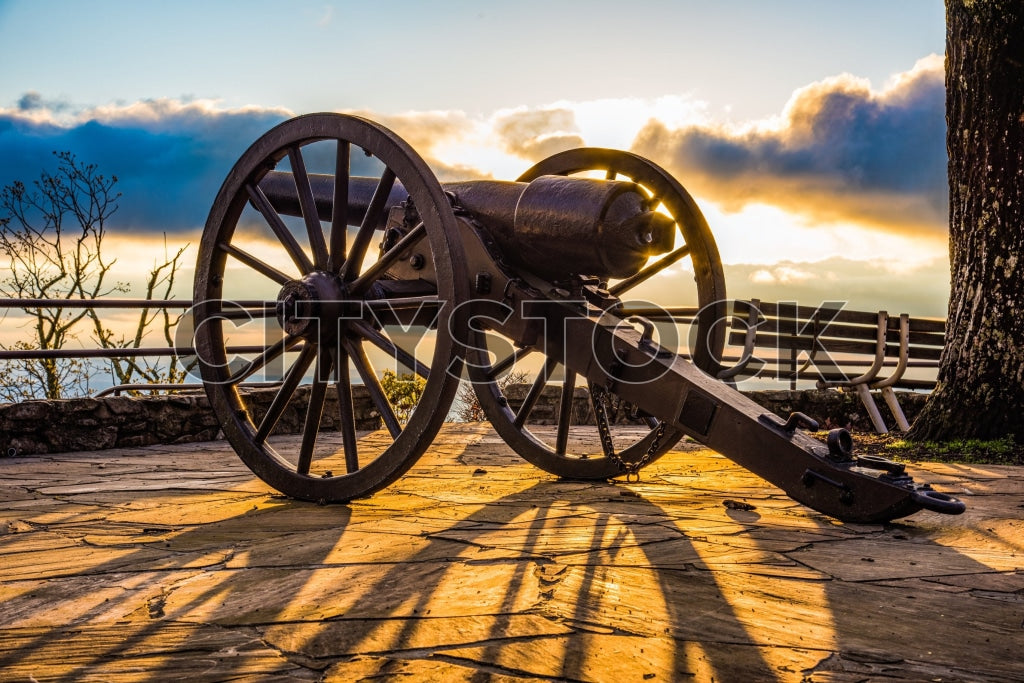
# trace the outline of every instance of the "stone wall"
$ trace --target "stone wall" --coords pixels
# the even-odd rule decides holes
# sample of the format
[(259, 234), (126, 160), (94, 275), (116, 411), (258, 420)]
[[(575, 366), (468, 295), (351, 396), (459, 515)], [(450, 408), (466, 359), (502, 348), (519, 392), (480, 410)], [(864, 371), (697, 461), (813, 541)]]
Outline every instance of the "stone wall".
[[(842, 392), (834, 390), (809, 390), (769, 390), (742, 392), (747, 396), (768, 410), (784, 418), (788, 417), (792, 412), (802, 412), (815, 419), (825, 428), (839, 426), (858, 431), (874, 431), (867, 413), (855, 392)], [(544, 391), (530, 415), (530, 422), (547, 425), (557, 424), (560, 405), (560, 386), (548, 386)], [(586, 388), (576, 387), (572, 405), (572, 424), (594, 424), (594, 416)], [(908, 420), (912, 422), (927, 400), (927, 394), (912, 392), (897, 392), (899, 402)], [(518, 409), (530, 388), (526, 385), (517, 385), (506, 388), (507, 397), (513, 410)], [(878, 392), (872, 392), (884, 421), (891, 429), (895, 429), (895, 421), (886, 403)], [(634, 422), (622, 411), (618, 411), (614, 421), (619, 424)]]
[[(219, 424), (203, 392), (189, 392), (179, 394), (135, 397), (119, 396), (57, 400), (40, 400), (0, 405), (0, 455), (21, 455), (168, 444), (213, 440), (220, 436)], [(281, 417), (274, 433), (299, 433), (302, 428), (305, 403), (308, 399), (309, 386), (299, 388)], [(364, 387), (356, 385), (353, 389), (357, 429), (377, 429), (381, 422)], [(259, 389), (244, 392), (244, 401), (258, 424), (275, 394), (276, 389)], [(337, 430), (337, 398), (329, 392), (324, 411), (323, 429)]]
[[(141, 397), (118, 396), (51, 401), (46, 400), (0, 405), (0, 455), (22, 455), (204, 441), (219, 438), (221, 430), (204, 393), (189, 393)], [(847, 426), (855, 430), (871, 431), (871, 424), (856, 395), (832, 390), (777, 391), (745, 392), (765, 408), (783, 417), (794, 411), (804, 412), (826, 426)], [(297, 433), (301, 431), (308, 390), (308, 386), (299, 389), (279, 421), (275, 433)], [(561, 389), (548, 386), (531, 414), (531, 422), (539, 424), (557, 424)], [(353, 386), (357, 429), (378, 429), (382, 423), (363, 386)], [(246, 391), (244, 399), (257, 424), (276, 392), (275, 388)], [(572, 424), (595, 424), (586, 388), (578, 387), (574, 393)], [(927, 395), (900, 391), (900, 402), (908, 419), (912, 421), (927, 399)], [(322, 428), (330, 431), (337, 430), (337, 400), (329, 391)], [(523, 385), (507, 388), (509, 404), (517, 409), (529, 388)], [(883, 400), (877, 396), (877, 402), (888, 425), (895, 424)], [(630, 417), (620, 410), (615, 417), (617, 423), (631, 422)]]
[[(769, 390), (744, 393), (753, 400), (781, 417), (787, 417), (793, 412), (802, 412), (818, 421), (823, 427), (845, 427), (854, 431), (873, 432), (873, 427), (866, 411), (855, 392), (842, 392), (833, 389), (821, 390)], [(908, 420), (911, 424), (927, 400), (928, 394), (908, 391), (896, 392), (900, 406)], [(892, 430), (896, 430), (896, 424), (887, 405), (879, 392), (871, 392), (886, 424)]]

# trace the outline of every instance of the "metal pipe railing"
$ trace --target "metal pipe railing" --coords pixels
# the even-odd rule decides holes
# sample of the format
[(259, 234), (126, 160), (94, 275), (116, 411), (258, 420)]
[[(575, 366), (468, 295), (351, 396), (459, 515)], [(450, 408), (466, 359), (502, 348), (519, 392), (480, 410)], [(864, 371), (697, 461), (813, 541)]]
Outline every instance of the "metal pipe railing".
[[(0, 360), (31, 360), (85, 358), (162, 357), (184, 357), (196, 355), (195, 347), (124, 347), (122, 348), (73, 349), (36, 349), (0, 351)], [(238, 354), (261, 353), (266, 350), (267, 346), (235, 346), (226, 348), (227, 354)], [(301, 350), (301, 346), (296, 346), (293, 350), (297, 351)]]
[[(107, 348), (85, 349), (40, 349), (0, 350), (0, 360), (24, 360), (150, 357), (184, 357), (196, 355), (195, 348), (190, 346)], [(189, 310), (194, 304), (193, 300), (126, 299), (122, 298), (82, 299), (0, 298), (0, 308), (60, 308), (133, 309), (154, 308)], [(698, 309), (694, 307), (638, 307), (619, 311), (646, 315), (654, 319), (669, 319), (679, 323), (691, 322)], [(103, 390), (98, 396), (129, 390), (185, 390), (189, 385), (121, 385)], [(237, 355), (263, 353), (266, 346), (234, 346), (225, 348), (228, 354)], [(273, 306), (275, 302), (260, 300), (231, 301), (241, 309), (253, 308), (266, 309)], [(939, 362), (927, 360), (907, 360), (906, 367), (935, 368)], [(840, 365), (853, 367), (870, 366), (873, 362), (854, 359), (842, 359)], [(728, 355), (722, 358), (722, 362), (738, 362), (744, 358)], [(884, 359), (883, 366), (896, 365), (896, 360)], [(256, 383), (246, 386), (272, 385), (276, 383)], [(769, 362), (778, 361), (773, 358), (764, 358)], [(302, 347), (298, 346), (291, 351), (300, 351)]]
[[(21, 298), (0, 298), (0, 308), (69, 308), (86, 309), (93, 308), (97, 309), (140, 308), (170, 308), (186, 310), (193, 307), (194, 300), (160, 299), (129, 299), (119, 298), (87, 299), (75, 298), (65, 299)], [(272, 308), (275, 302), (263, 300), (243, 300), (229, 302), (243, 308)]]
[[(148, 383), (138, 383), (136, 384), (121, 384), (110, 387), (95, 394), (93, 398), (99, 398), (110, 395), (117, 396), (126, 391), (184, 391), (205, 392), (205, 385), (196, 383), (166, 384)], [(239, 384), (239, 388), (269, 388), (282, 386), (283, 381), (275, 381), (273, 382), (256, 382)]]
[[(192, 346), (169, 346), (163, 347), (81, 348), (0, 350), (0, 360), (38, 360), (155, 357), (179, 357), (196, 356), (196, 349)], [(138, 299), (116, 298), (90, 299), (0, 298), (0, 309), (168, 309), (188, 310), (194, 306), (194, 300), (160, 299)], [(176, 391), (202, 389), (202, 385), (152, 383), (148, 384), (127, 384), (114, 386), (99, 392), (96, 396), (118, 394), (123, 391)], [(266, 346), (227, 346), (226, 353), (235, 355), (264, 353)], [(262, 300), (243, 300), (231, 302), (241, 308), (269, 308), (275, 303)], [(243, 385), (249, 387), (272, 386), (279, 385), (279, 382), (257, 382)], [(293, 350), (302, 350), (300, 345)]]

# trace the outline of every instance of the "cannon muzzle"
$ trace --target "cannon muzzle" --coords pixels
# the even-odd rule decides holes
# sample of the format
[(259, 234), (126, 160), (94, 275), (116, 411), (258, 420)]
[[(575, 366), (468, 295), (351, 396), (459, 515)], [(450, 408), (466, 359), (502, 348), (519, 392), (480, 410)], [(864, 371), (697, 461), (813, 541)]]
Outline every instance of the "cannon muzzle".
[[(676, 232), (674, 221), (666, 215), (650, 210), (647, 195), (633, 182), (555, 176), (543, 176), (530, 182), (490, 181), (468, 181), (443, 184), (457, 210), (473, 217), (493, 239), (506, 261), (541, 276), (559, 280), (574, 274), (624, 278), (636, 274), (651, 257), (672, 250)], [(274, 171), (267, 174), (259, 185), (278, 213), (301, 217), (301, 206), (291, 173)], [(348, 221), (358, 225), (365, 215), (378, 182), (376, 178), (352, 177), (348, 188)], [(325, 221), (332, 220), (334, 176), (311, 174), (309, 178), (319, 218)], [(387, 200), (388, 209), (408, 200), (408, 194), (397, 181)], [(377, 229), (385, 228), (386, 210)]]

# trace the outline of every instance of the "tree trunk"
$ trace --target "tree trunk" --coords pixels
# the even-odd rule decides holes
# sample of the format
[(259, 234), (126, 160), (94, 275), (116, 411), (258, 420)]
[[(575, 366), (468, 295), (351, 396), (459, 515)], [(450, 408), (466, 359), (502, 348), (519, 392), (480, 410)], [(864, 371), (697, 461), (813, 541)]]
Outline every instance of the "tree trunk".
[(941, 358), (937, 388), (909, 433), (911, 439), (946, 440), (957, 438), (995, 439), (1011, 434), (1024, 441), (1024, 160), (1024, 2), (1020, 0), (947, 0), (946, 86), (947, 146), (949, 156), (951, 293), (946, 346)]

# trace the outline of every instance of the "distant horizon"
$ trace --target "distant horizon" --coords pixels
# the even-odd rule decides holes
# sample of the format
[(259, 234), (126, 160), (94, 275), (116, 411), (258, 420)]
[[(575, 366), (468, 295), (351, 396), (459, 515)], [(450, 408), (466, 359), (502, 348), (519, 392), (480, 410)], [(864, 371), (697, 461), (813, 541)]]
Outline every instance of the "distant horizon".
[[(0, 87), (0, 187), (53, 168), (51, 151), (67, 150), (119, 179), (120, 209), (108, 225), (108, 250), (117, 260), (112, 277), (132, 284), (128, 296), (139, 296), (141, 280), (166, 249), (191, 243), (174, 294), (189, 299), (198, 236), (218, 188), (234, 162), (257, 137), (294, 114), (334, 110), (366, 116), (395, 130), (421, 154), (442, 181), (482, 177), (513, 179), (542, 157), (574, 146), (630, 149), (665, 167), (691, 192), (710, 224), (724, 264), (728, 298), (798, 301), (812, 306), (827, 300), (847, 300), (852, 308), (945, 318), (949, 288), (943, 53), (945, 36), (943, 3), (938, 0), (866, 1), (857, 4), (793, 0), (765, 3), (746, 0), (712, 3), (641, 0), (624, 9), (619, 3), (524, 2), (483, 7), (456, 0), (425, 4), (397, 0), (383, 7), (350, 2), (245, 3), (243, 13), (230, 3), (179, 2), (167, 7), (113, 0), (92, 4), (14, 1), (0, 2), (0, 60), (8, 67)], [(18, 333), (7, 320), (0, 341)]]

